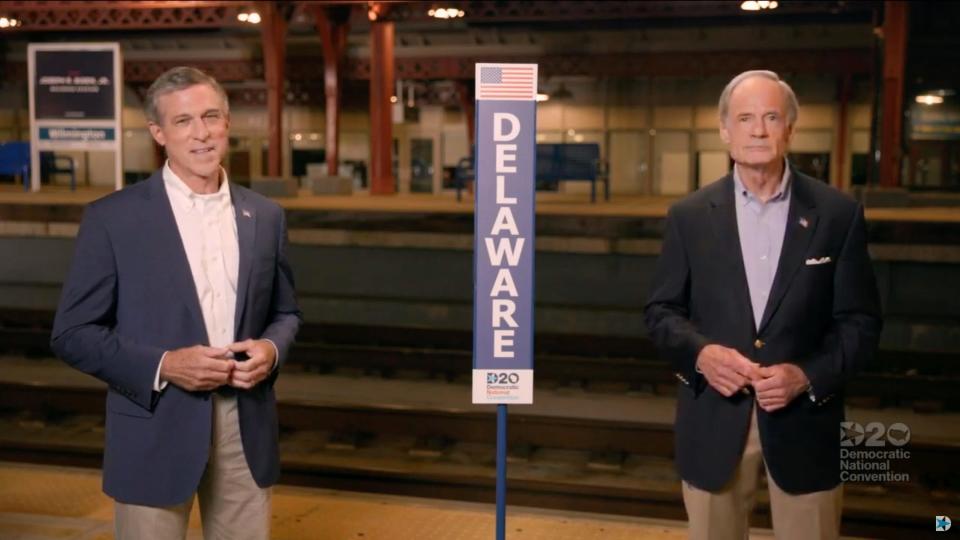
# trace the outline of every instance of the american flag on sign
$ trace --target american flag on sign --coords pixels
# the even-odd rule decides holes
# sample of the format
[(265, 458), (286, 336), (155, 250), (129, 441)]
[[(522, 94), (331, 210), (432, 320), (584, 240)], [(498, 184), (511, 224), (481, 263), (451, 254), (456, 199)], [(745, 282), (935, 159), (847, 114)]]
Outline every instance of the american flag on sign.
[(518, 65), (514, 66), (480, 66), (477, 99), (526, 100), (532, 100), (536, 98), (536, 90), (537, 82), (536, 65)]

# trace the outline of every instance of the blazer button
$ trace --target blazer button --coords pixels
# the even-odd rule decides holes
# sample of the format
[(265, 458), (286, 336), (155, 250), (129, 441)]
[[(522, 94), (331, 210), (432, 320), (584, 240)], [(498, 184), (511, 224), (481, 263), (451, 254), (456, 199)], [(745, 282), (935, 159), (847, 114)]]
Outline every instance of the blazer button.
[(762, 340), (758, 339), (756, 339), (754, 343), (754, 347), (757, 349), (759, 349), (763, 348), (765, 344)]

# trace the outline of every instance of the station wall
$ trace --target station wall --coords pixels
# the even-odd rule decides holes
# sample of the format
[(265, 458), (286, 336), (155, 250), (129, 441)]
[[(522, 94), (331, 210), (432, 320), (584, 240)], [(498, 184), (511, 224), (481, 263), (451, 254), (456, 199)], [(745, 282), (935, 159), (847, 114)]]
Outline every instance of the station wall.
[[(682, 195), (725, 174), (729, 166), (724, 146), (719, 137), (716, 100), (726, 81), (722, 78), (666, 78), (594, 79), (583, 77), (555, 77), (540, 84), (544, 93), (556, 93), (562, 86), (571, 96), (538, 104), (537, 142), (593, 142), (599, 144), (610, 173), (613, 194)], [(840, 134), (840, 103), (835, 99), (837, 82), (834, 77), (784, 75), (797, 92), (801, 107), (791, 151), (801, 155), (807, 170), (845, 189), (861, 171), (853, 170), (855, 156), (865, 156), (869, 149), (871, 106), (862, 90), (848, 105), (846, 130)], [(451, 186), (443, 183), (444, 169), (455, 167), (460, 158), (470, 155), (464, 115), (458, 107), (418, 103), (413, 119), (394, 125), (399, 192), (437, 193)], [(226, 168), (237, 177), (256, 178), (265, 175), (267, 128), (264, 107), (239, 105), (231, 109), (231, 153)], [(316, 106), (287, 105), (283, 114), (283, 173), (293, 174), (293, 150), (319, 150), (325, 148), (324, 110)], [(136, 92), (129, 89), (124, 94), (124, 169), (129, 173), (147, 174), (159, 165)], [(340, 162), (365, 163), (369, 161), (369, 115), (365, 109), (347, 108), (341, 112)], [(9, 85), (0, 88), (0, 97), (16, 106), (0, 110), (0, 140), (26, 140), (29, 134), (25, 98), (15, 96), (17, 89)], [(113, 185), (110, 153), (63, 152), (74, 157), (80, 185)], [(583, 192), (590, 188), (585, 182), (566, 182), (559, 187), (562, 192)], [(56, 183), (67, 183), (65, 175), (54, 179)], [(844, 141), (842, 157), (839, 153), (841, 136)]]

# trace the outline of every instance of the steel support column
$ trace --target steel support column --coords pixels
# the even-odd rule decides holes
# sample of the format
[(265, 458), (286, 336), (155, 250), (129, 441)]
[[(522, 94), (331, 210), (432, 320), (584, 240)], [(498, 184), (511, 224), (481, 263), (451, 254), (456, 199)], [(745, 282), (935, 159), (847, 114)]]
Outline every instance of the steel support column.
[(394, 23), (381, 18), (371, 22), (370, 126), (371, 133), (370, 146), (371, 158), (370, 163), (370, 194), (393, 194), (396, 190), (392, 167), (392, 115), (390, 98), (394, 90)]
[(268, 152), (267, 175), (277, 177), (282, 175), (283, 129), (282, 115), (285, 92), (284, 84), (286, 43), (285, 39), (287, 22), (276, 2), (258, 2), (257, 7), (261, 17), (261, 35), (265, 76), (267, 89)]
[(458, 80), (456, 84), (458, 98), (465, 117), (467, 129), (467, 137), (469, 146), (472, 150), (475, 141), (475, 102), (473, 81)]
[(900, 162), (902, 155), (902, 132), (904, 81), (904, 71), (906, 59), (906, 45), (908, 26), (908, 14), (909, 6), (907, 2), (886, 0), (884, 4), (884, 13), (883, 36), (884, 44), (882, 116), (882, 130), (880, 136), (880, 160), (879, 167), (881, 187), (897, 187), (901, 186), (900, 171)]
[(844, 181), (845, 176), (846, 158), (848, 135), (849, 113), (849, 105), (852, 89), (852, 78), (850, 74), (846, 74), (841, 76), (838, 82), (838, 98), (839, 102), (838, 121), (835, 144), (836, 156), (836, 171), (831, 180), (831, 184), (841, 190), (850, 183)]
[(325, 151), (328, 175), (333, 176), (338, 175), (339, 151), (339, 132), (341, 83), (343, 71), (342, 67), (346, 51), (346, 42), (349, 29), (350, 8), (344, 6), (328, 7), (313, 5), (313, 12), (323, 48), (325, 107)]

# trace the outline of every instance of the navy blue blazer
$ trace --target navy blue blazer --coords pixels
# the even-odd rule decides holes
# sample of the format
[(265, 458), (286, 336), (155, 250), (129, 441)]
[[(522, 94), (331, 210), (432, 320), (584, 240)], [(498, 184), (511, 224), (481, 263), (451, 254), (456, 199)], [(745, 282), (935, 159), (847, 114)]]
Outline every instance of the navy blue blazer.
[[(76, 241), (75, 253), (55, 318), (51, 346), (56, 355), (74, 367), (108, 383), (103, 480), (104, 491), (120, 503), (168, 507), (192, 498), (204, 471), (211, 441), (212, 405), (209, 392), (189, 392), (171, 384), (159, 393), (153, 391), (154, 378), (163, 352), (209, 342), (187, 257), (164, 186), (161, 170), (147, 179), (87, 205)], [(236, 214), (239, 250), (239, 264), (235, 326), (235, 340), (268, 338), (277, 346), (280, 364), (268, 379), (248, 391), (237, 391), (242, 445), (252, 476), (261, 488), (275, 484), (279, 475), (278, 428), (274, 383), (302, 320), (294, 292), (293, 274), (286, 257), (286, 227), (284, 211), (275, 203), (241, 186), (229, 185)]]
[[(715, 492), (731, 479), (744, 449), (754, 397), (740, 393), (728, 398), (715, 391), (695, 369), (696, 357), (705, 345), (714, 343), (733, 348), (764, 367), (786, 361), (796, 363), (810, 379), (814, 401), (804, 394), (773, 414), (758, 408), (758, 424), (765, 462), (777, 485), (791, 494), (828, 490), (840, 483), (840, 424), (844, 417), (843, 387), (875, 354), (882, 324), (878, 290), (867, 249), (865, 220), (860, 204), (823, 183), (792, 169), (790, 207), (780, 259), (759, 329), (754, 320), (738, 234), (732, 174), (672, 205), (667, 217), (664, 240), (645, 314), (651, 339), (671, 363), (680, 381), (675, 429), (677, 465), (682, 478), (697, 487)], [(812, 258), (824, 264), (808, 264)]]

